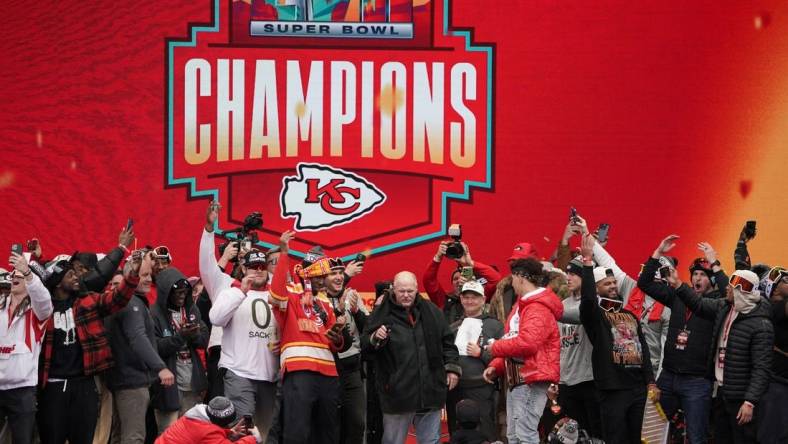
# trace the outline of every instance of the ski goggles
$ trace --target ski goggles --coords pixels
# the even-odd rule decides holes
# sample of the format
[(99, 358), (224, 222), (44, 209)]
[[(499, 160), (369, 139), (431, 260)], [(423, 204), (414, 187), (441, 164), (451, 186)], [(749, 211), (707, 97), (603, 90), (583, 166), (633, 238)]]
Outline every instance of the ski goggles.
[(741, 290), (748, 293), (752, 292), (754, 288), (754, 284), (748, 280), (743, 277), (734, 274), (731, 277), (729, 283), (730, 286), (735, 288), (735, 287), (739, 286)]
[(782, 282), (788, 284), (788, 269), (781, 267), (775, 267), (770, 270), (768, 275), (768, 279), (776, 285)]
[(169, 247), (163, 246), (158, 246), (153, 250), (154, 256), (157, 259), (167, 260), (171, 262), (172, 261), (172, 257), (168, 248)]

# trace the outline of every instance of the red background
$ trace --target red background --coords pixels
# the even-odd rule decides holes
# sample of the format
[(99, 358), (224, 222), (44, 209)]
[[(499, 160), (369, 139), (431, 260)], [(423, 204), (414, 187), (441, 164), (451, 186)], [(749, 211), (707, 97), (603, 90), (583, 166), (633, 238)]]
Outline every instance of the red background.
[[(533, 241), (548, 256), (562, 233), (571, 204), (595, 227), (601, 220), (611, 224), (609, 251), (632, 273), (665, 234), (679, 232), (683, 241), (676, 254), (685, 262), (697, 253), (693, 243), (706, 239), (715, 244), (728, 268), (739, 229), (747, 218), (758, 218), (760, 233), (751, 250), (756, 261), (785, 262), (788, 185), (781, 174), (788, 161), (788, 6), (783, 2), (623, 2), (486, 2), (454, 0), (452, 10), (454, 25), (475, 28), (476, 40), (496, 44), (494, 191), (474, 191), (471, 202), (450, 204), (450, 222), (461, 222), (474, 257), (503, 267), (514, 242)], [(206, 201), (188, 201), (185, 188), (165, 189), (165, 37), (186, 37), (188, 22), (210, 22), (211, 2), (201, 0), (160, 2), (4, 2), (0, 49), (1, 120), (0, 204), (7, 212), (0, 222), (0, 247), (38, 236), (48, 256), (77, 249), (103, 251), (115, 246), (118, 231), (131, 215), (141, 244), (168, 244), (173, 250), (175, 265), (188, 274), (196, 273), (197, 249)], [(420, 272), (434, 253), (435, 242), (372, 258), (356, 285), (363, 288), (404, 268)]]

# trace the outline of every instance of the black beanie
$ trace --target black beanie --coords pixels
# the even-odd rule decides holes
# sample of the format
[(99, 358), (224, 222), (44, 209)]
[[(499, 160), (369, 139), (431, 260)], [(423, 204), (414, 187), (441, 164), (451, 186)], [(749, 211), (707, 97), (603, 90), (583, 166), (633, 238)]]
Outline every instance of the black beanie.
[(236, 413), (234, 405), (228, 398), (222, 396), (218, 396), (211, 399), (206, 409), (207, 414), (212, 423), (224, 428), (228, 426), (236, 420)]
[[(691, 275), (695, 271), (701, 271), (705, 273), (711, 281), (713, 278), (714, 274), (708, 262), (705, 258), (696, 258), (692, 263), (691, 267), (689, 269)], [(703, 265), (709, 266), (707, 267)]]

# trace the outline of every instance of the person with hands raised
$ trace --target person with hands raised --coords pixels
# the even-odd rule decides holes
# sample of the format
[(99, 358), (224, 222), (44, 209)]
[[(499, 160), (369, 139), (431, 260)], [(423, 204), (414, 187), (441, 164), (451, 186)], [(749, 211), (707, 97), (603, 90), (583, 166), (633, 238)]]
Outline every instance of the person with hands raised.
[(36, 400), (36, 389), (38, 378), (39, 355), (42, 347), (42, 336), (45, 324), (53, 313), (53, 305), (49, 293), (37, 275), (33, 273), (23, 255), (12, 252), (7, 262), (12, 268), (10, 272), (0, 269), (0, 285), (9, 289), (0, 294), (0, 374), (0, 416), (9, 426), (12, 443), (27, 443), (32, 441), (35, 424)]
[[(346, 332), (344, 316), (337, 316), (325, 292), (316, 290), (326, 287), (326, 278), (334, 267), (339, 268), (340, 260), (321, 257), (312, 262), (303, 262), (290, 269), (289, 244), (296, 236), (295, 232), (288, 230), (280, 236), (279, 245), (280, 257), (271, 282), (269, 301), (280, 329), (283, 403), (283, 438), (285, 443), (338, 443), (340, 430), (340, 386), (334, 355), (348, 350), (352, 344)], [(293, 285), (287, 285), (287, 277), (290, 272), (293, 277)]]
[(583, 235), (581, 244), (582, 270), (580, 317), (583, 326), (593, 345), (592, 364), (594, 378), (600, 398), (603, 439), (607, 444), (626, 444), (640, 441), (643, 416), (647, 393), (654, 399), (659, 399), (659, 391), (655, 383), (648, 346), (638, 319), (634, 314), (624, 308), (613, 270), (602, 266), (593, 268), (597, 243), (592, 235)]
[[(60, 260), (47, 267), (47, 278), (44, 283), (50, 291), (54, 308), (52, 319), (47, 323), (45, 332), (42, 365), (40, 372), (41, 387), (39, 395), (38, 427), (42, 444), (63, 444), (67, 439), (71, 444), (91, 443), (97, 422), (99, 401), (94, 376), (113, 367), (114, 361), (105, 326), (105, 318), (121, 311), (133, 296), (139, 281), (139, 269), (142, 261), (137, 261), (124, 275), (123, 281), (115, 288), (108, 287), (103, 293), (85, 291), (71, 260)], [(131, 243), (133, 239), (133, 229), (121, 231), (121, 242)]]
[(495, 292), (497, 284), (501, 279), (501, 274), (488, 265), (473, 259), (467, 244), (460, 242), (464, 250), (464, 255), (456, 260), (457, 266), (451, 275), (451, 293), (447, 292), (438, 281), (438, 272), (441, 264), (446, 256), (447, 247), (452, 241), (441, 241), (438, 246), (437, 252), (423, 274), (422, 281), (427, 294), (432, 302), (442, 309), (447, 320), (451, 324), (462, 318), (463, 310), (459, 297), (462, 287), (467, 280), (462, 275), (462, 267), (471, 267), (475, 279), (481, 282), (485, 289), (485, 297), (488, 302)]
[[(638, 280), (638, 287), (648, 295), (671, 309), (671, 314), (665, 343), (662, 370), (657, 382), (661, 394), (661, 404), (667, 416), (672, 417), (679, 408), (683, 411), (687, 430), (687, 438), (690, 443), (705, 443), (707, 439), (708, 420), (712, 402), (712, 382), (706, 378), (706, 368), (712, 340), (712, 322), (694, 313), (683, 301), (678, 293), (693, 293), (700, 297), (715, 300), (722, 299), (722, 294), (713, 286), (715, 282), (723, 286), (727, 285), (727, 278), (719, 266), (714, 249), (708, 243), (702, 242), (697, 245), (705, 256), (695, 259), (689, 269), (691, 273), (691, 286), (682, 282), (676, 269), (666, 264), (670, 263), (666, 256), (675, 246), (680, 236), (670, 235), (663, 239), (646, 262)], [(659, 271), (667, 266), (667, 273)]]
[[(705, 376), (718, 385), (714, 414), (715, 440), (719, 437), (723, 442), (746, 443), (755, 443), (757, 434), (757, 419), (759, 404), (769, 386), (774, 340), (774, 330), (771, 317), (771, 307), (768, 301), (760, 295), (758, 275), (749, 270), (735, 270), (725, 288), (725, 298), (713, 299), (702, 296), (693, 291), (677, 291), (676, 295), (695, 315), (713, 322), (710, 347), (706, 357)], [(705, 252), (709, 251), (707, 244), (698, 244)]]

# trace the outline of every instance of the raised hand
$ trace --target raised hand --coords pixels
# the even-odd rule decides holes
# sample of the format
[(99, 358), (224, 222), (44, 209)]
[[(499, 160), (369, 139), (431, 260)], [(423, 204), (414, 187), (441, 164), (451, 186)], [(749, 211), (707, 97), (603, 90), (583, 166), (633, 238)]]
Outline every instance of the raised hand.
[(679, 235), (672, 234), (663, 239), (653, 254), (652, 257), (656, 259), (664, 255), (671, 250), (676, 246), (676, 240), (679, 239)]
[(133, 226), (127, 230), (125, 226), (119, 235), (118, 243), (128, 249), (132, 244), (135, 237)]
[(219, 213), (220, 208), (221, 210), (221, 205), (215, 201), (211, 201), (206, 211), (206, 217), (205, 230), (209, 232), (213, 232), (215, 223), (218, 219)]
[(295, 239), (296, 235), (295, 231), (291, 230), (286, 230), (280, 237), (279, 242), (279, 246), (282, 253), (285, 253), (289, 251), (289, 242), (294, 239)]
[(698, 249), (702, 251), (707, 261), (711, 264), (717, 261), (717, 254), (711, 245), (707, 242), (701, 242), (696, 245), (698, 245)]

